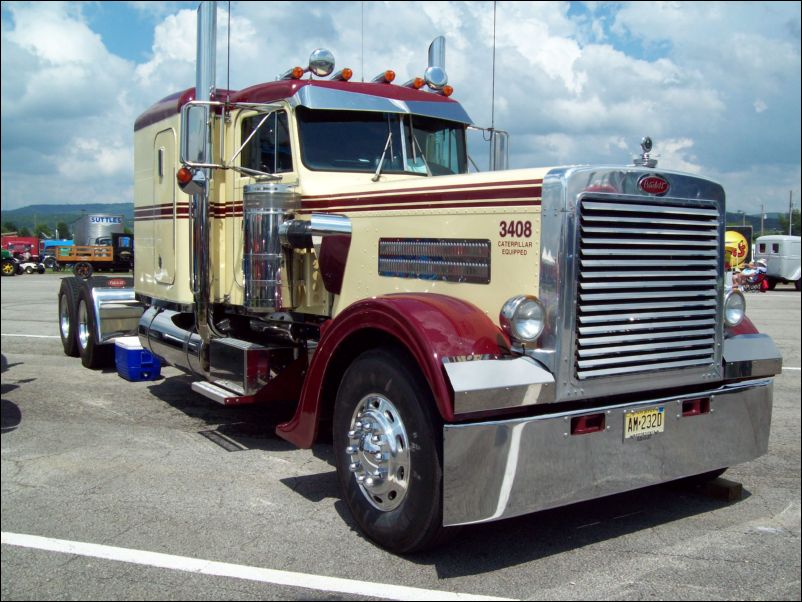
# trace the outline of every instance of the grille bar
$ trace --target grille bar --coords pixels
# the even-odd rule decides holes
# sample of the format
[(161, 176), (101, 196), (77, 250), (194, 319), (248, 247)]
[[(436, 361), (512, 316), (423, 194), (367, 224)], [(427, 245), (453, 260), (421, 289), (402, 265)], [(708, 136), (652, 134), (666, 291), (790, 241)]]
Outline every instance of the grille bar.
[[(605, 345), (609, 343), (620, 343), (624, 341), (639, 341), (652, 340), (656, 341), (677, 338), (677, 334), (673, 332), (666, 332), (662, 333), (628, 334), (625, 338), (621, 336), (616, 336), (598, 337), (581, 341), (581, 346)], [(716, 330), (711, 328), (710, 329), (685, 331), (684, 335), (690, 337), (703, 336), (707, 338), (714, 336)]]
[(718, 314), (719, 250), (719, 211), (714, 208), (662, 204), (658, 205), (612, 199), (583, 199), (579, 204), (577, 304), (574, 366), (577, 380), (617, 377), (710, 365), (715, 361)]

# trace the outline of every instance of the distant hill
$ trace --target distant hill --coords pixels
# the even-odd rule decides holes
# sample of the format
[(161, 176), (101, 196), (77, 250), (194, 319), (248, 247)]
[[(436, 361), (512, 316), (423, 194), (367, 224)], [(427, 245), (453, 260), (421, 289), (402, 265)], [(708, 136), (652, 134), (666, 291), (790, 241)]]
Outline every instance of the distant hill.
[[(726, 217), (726, 226), (742, 226), (740, 225), (752, 226), (754, 236), (760, 236), (761, 232), (761, 218), (760, 214), (752, 215), (746, 215), (739, 213), (727, 212)], [(763, 233), (768, 234), (781, 233), (780, 217), (785, 217), (787, 226), (787, 214), (777, 213), (766, 213), (763, 222)]]
[(116, 215), (123, 215), (125, 220), (125, 226), (133, 230), (134, 221), (133, 216), (134, 207), (132, 203), (95, 203), (83, 205), (60, 205), (40, 204), (27, 206), (17, 209), (0, 211), (0, 220), (4, 226), (8, 222), (14, 223), (18, 229), (25, 227), (33, 231), (37, 224), (46, 224), (53, 230), (60, 221), (70, 225), (80, 219), (83, 214), (92, 213), (104, 213)]

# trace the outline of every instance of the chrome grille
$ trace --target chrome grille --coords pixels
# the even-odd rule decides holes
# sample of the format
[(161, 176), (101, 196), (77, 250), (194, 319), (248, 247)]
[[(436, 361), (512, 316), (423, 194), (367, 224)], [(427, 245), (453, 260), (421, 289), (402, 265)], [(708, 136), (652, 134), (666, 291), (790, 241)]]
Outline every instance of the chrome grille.
[(581, 201), (579, 210), (577, 306), (575, 371), (577, 379), (583, 380), (710, 365), (715, 361), (718, 312), (719, 236), (719, 214), (715, 206), (650, 205), (643, 202), (586, 198)]

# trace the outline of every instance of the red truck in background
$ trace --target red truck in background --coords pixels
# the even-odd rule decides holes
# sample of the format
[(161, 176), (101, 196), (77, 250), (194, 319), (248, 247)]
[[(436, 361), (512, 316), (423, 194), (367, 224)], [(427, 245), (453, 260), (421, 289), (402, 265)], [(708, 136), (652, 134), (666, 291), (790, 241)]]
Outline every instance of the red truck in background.
[(24, 256), (26, 252), (30, 253), (32, 259), (37, 259), (41, 256), (40, 245), (40, 239), (36, 237), (28, 237), (15, 235), (3, 235), (1, 245), (2, 249), (8, 250), (13, 256), (18, 257)]

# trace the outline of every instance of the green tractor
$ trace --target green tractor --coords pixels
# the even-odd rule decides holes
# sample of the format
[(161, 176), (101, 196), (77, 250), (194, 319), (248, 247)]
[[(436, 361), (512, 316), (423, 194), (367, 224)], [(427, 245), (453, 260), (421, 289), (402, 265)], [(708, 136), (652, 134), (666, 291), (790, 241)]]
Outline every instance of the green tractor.
[(11, 252), (5, 249), (2, 249), (2, 276), (13, 276), (18, 273), (19, 263), (12, 255)]

